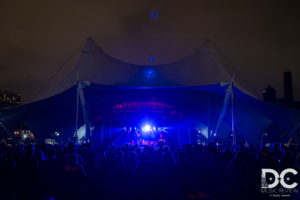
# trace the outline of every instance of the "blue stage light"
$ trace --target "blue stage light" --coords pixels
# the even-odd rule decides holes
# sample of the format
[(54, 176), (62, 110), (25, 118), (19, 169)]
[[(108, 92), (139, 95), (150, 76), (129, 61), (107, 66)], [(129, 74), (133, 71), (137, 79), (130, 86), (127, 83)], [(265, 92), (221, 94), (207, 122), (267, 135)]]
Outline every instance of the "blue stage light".
[(150, 80), (151, 80), (155, 79), (156, 75), (156, 71), (155, 68), (151, 67), (147, 67), (144, 69), (144, 73), (145, 79), (149, 81)]

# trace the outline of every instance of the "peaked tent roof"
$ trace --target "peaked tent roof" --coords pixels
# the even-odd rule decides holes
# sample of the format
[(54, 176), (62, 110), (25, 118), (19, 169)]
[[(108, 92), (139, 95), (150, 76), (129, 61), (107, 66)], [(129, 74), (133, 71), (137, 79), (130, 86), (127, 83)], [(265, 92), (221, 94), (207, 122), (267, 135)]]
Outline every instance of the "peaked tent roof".
[(231, 80), (233, 74), (235, 74), (235, 85), (240, 89), (253, 96), (255, 95), (247, 83), (239, 74), (229, 62), (220, 54), (211, 40), (205, 40), (199, 48), (190, 55), (178, 61), (172, 63), (160, 65), (136, 65), (125, 62), (111, 56), (103, 51), (101, 47), (97, 45), (90, 36), (86, 41), (78, 61), (74, 68), (58, 85), (50, 90), (43, 91), (39, 97), (36, 100), (45, 98), (63, 91), (72, 86), (78, 76), (80, 80), (87, 80), (97, 84), (123, 86), (130, 86), (141, 87), (148, 86), (152, 87), (187, 86), (194, 86), (214, 84), (223, 81)]

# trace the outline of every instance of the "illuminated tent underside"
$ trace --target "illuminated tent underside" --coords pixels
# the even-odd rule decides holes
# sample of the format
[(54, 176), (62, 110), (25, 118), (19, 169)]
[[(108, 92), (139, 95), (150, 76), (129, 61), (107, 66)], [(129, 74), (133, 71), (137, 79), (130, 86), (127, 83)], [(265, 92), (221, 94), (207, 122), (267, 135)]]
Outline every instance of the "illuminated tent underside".
[[(205, 125), (209, 130), (214, 131), (223, 106), (225, 92), (225, 88), (221, 87), (217, 84), (197, 87), (151, 87), (147, 88), (133, 87), (105, 86), (97, 84), (93, 84), (84, 88), (84, 92), (89, 119), (93, 126), (101, 124), (105, 127), (110, 126), (119, 127), (125, 124), (128, 119), (113, 120), (109, 122), (113, 116), (131, 116), (123, 113), (131, 110), (143, 112), (152, 112), (151, 110), (161, 111), (164, 113), (159, 113), (153, 114), (154, 120), (161, 121), (160, 117), (164, 115), (171, 118), (174, 116), (174, 121), (166, 119), (167, 125), (177, 127), (181, 126), (182, 128), (190, 126), (194, 127), (199, 123)], [(47, 138), (55, 131), (59, 131), (63, 137), (69, 137), (75, 132), (76, 100), (76, 93), (77, 87), (73, 86), (67, 90), (55, 96), (33, 103), (8, 109), (1, 110), (0, 119), (7, 129), (11, 130), (21, 123), (28, 127), (31, 131), (35, 133), (36, 138), (41, 141)], [(260, 142), (261, 135), (270, 127), (278, 127), (279, 130), (273, 131), (278, 133), (278, 140), (284, 139), (289, 140), (285, 137), (290, 133), (300, 120), (300, 115), (298, 111), (280, 107), (260, 101), (247, 95), (234, 87), (234, 105), (235, 127), (239, 137), (243, 138), (250, 143), (256, 143)], [(225, 115), (224, 120), (220, 126), (217, 138), (226, 140), (231, 130), (231, 120), (230, 109), (228, 109)], [(182, 144), (189, 142), (186, 138), (190, 131), (181, 129)], [(103, 135), (104, 138), (108, 133), (107, 128), (92, 134)], [(84, 120), (80, 112), (79, 123), (79, 127), (84, 124)]]

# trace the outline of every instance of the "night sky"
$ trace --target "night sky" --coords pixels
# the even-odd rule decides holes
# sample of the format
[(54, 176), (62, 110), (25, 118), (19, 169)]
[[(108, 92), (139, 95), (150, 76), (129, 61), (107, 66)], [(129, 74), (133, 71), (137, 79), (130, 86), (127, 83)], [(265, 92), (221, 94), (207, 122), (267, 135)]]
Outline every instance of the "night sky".
[[(163, 64), (181, 59), (193, 52), (205, 38), (213, 40), (219, 51), (230, 60), (235, 67), (258, 93), (268, 85), (275, 88), (279, 97), (283, 96), (283, 71), (293, 71), (294, 92), (296, 99), (300, 101), (300, 7), (296, 1), (291, 0), (256, 1), (203, 1), (199, 0), (189, 1), (130, 1), (126, 0), (112, 1), (90, 0), (82, 1), (46, 0), (44, 1), (7, 1), (1, 2), (0, 11), (0, 89), (5, 89), (21, 93), (25, 102), (35, 97), (40, 89), (46, 84), (51, 76), (62, 68), (57, 75), (49, 84), (54, 87), (57, 81), (71, 70), (87, 37), (94, 37), (103, 50), (113, 56), (127, 62), (145, 65), (150, 64), (148, 59), (152, 56), (154, 60), (151, 64)], [(151, 18), (150, 14), (153, 10), (158, 12)]]

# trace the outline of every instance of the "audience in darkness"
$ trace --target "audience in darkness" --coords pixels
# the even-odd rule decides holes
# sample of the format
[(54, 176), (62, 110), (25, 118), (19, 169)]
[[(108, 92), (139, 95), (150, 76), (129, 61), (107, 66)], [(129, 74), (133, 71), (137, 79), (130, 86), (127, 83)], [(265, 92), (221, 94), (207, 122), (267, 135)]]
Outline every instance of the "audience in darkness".
[(106, 147), (95, 148), (88, 144), (76, 146), (71, 143), (65, 146), (61, 145), (49, 145), (45, 144), (18, 146), (9, 147), (4, 145), (0, 146), (0, 199), (7, 199), (112, 199), (131, 200), (152, 199), (259, 199), (261, 195), (261, 168), (270, 168), (280, 171), (286, 168), (293, 168), (300, 171), (299, 151), (297, 146), (275, 145), (258, 149), (251, 146), (227, 146), (210, 144), (206, 145), (188, 144), (181, 147), (164, 145), (161, 141), (156, 147), (150, 146), (126, 145), (119, 147), (112, 144)]

